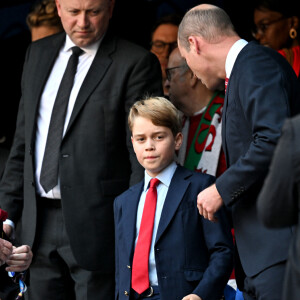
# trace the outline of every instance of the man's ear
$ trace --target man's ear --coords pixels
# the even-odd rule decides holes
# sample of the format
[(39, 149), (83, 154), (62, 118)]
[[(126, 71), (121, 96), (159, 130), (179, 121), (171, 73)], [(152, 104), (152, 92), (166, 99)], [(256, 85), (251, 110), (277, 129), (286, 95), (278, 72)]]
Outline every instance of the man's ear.
[(188, 41), (189, 41), (190, 49), (196, 53), (199, 54), (200, 52), (200, 46), (199, 41), (196, 36), (189, 36)]
[(58, 12), (59, 17), (61, 17), (61, 8), (59, 0), (55, 0), (56, 5), (57, 9), (57, 14)]

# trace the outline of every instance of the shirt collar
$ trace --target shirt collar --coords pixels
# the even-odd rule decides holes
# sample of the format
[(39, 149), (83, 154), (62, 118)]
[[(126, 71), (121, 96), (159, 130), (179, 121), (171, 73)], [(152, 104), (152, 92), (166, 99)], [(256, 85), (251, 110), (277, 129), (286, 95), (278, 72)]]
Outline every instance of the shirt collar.
[[(84, 47), (80, 47), (84, 52), (92, 56), (95, 56), (98, 49), (103, 38), (103, 37), (94, 43), (90, 45)], [(68, 35), (66, 35), (66, 39), (64, 47), (63, 46), (63, 51), (67, 52), (71, 50), (72, 47), (76, 46), (73, 42)]]
[(237, 57), (240, 52), (248, 43), (246, 40), (242, 39), (241, 39), (237, 41), (236, 41), (230, 49), (227, 55), (226, 61), (225, 64), (226, 77), (229, 78), (231, 74), (231, 72)]
[[(165, 186), (169, 187), (170, 183), (175, 172), (177, 167), (176, 163), (174, 161), (160, 173), (155, 177), (160, 180), (160, 182), (164, 184)], [(147, 171), (145, 169), (144, 191), (146, 191), (148, 189), (150, 180), (153, 179), (152, 177), (148, 175)]]

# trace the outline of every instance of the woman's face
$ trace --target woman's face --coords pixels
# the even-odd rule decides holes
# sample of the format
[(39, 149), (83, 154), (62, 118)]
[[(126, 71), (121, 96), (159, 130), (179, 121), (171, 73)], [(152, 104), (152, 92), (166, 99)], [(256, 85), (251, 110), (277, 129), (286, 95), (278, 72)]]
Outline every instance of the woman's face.
[(261, 44), (277, 50), (284, 48), (291, 47), (291, 40), (289, 36), (289, 32), (291, 28), (291, 18), (282, 17), (284, 16), (281, 13), (273, 11), (267, 10), (261, 10), (255, 9), (254, 14), (254, 22), (255, 28), (253, 34), (256, 40)]

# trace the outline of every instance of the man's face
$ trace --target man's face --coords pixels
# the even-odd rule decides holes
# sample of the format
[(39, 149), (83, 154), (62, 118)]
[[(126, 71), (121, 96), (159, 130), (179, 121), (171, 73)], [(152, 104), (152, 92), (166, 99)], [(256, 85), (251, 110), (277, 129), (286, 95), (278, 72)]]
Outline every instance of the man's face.
[[(222, 90), (224, 87), (224, 79), (220, 78), (220, 62), (215, 58), (213, 54), (215, 50), (214, 48), (214, 44), (210, 44), (206, 42), (202, 39), (201, 49), (197, 51), (195, 45), (191, 42), (189, 51), (183, 47), (182, 47), (179, 42), (178, 47), (182, 57), (186, 60), (186, 62), (196, 77), (210, 90)], [(224, 64), (224, 71), (225, 69), (225, 62)]]
[(132, 131), (132, 142), (135, 153), (138, 160), (141, 165), (145, 168), (147, 172), (151, 177), (155, 177), (157, 175), (169, 165), (174, 159), (176, 150), (179, 150), (182, 142), (182, 134), (178, 133), (175, 138), (172, 132), (169, 128), (162, 126), (157, 126), (153, 124), (151, 120), (143, 117), (138, 116), (134, 120)]
[(111, 18), (115, 0), (56, 0), (57, 9), (64, 28), (71, 40), (79, 47), (85, 47), (99, 40), (107, 30), (110, 18)]
[(169, 89), (169, 98), (172, 103), (180, 110), (186, 115), (185, 108), (186, 104), (185, 103), (186, 101), (190, 101), (189, 96), (189, 91), (190, 77), (193, 75), (186, 65), (185, 61), (182, 58), (178, 49), (175, 49), (171, 54), (169, 58), (168, 67), (166, 70), (167, 74), (167, 79), (165, 84)]

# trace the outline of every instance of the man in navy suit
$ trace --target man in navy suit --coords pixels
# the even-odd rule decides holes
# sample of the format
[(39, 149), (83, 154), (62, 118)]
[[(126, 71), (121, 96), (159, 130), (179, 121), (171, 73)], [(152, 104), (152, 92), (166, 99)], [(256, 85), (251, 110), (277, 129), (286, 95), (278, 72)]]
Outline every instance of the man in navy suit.
[[(181, 122), (178, 111), (167, 99), (158, 97), (136, 102), (130, 110), (129, 119), (129, 126), (132, 132), (132, 143), (138, 160), (145, 169), (145, 179), (116, 198), (114, 205), (116, 248), (116, 299), (145, 299), (149, 296), (153, 299), (175, 300), (179, 299), (190, 300), (219, 300), (222, 296), (224, 289), (232, 271), (233, 245), (229, 222), (223, 209), (218, 212), (218, 222), (214, 223), (210, 222), (199, 215), (196, 204), (197, 194), (215, 181), (213, 176), (193, 172), (177, 165), (174, 161), (175, 151), (179, 149), (182, 143)], [(143, 273), (146, 277), (146, 283), (143, 289), (138, 289), (136, 275), (142, 263), (142, 259), (137, 258), (140, 239), (143, 235), (144, 214), (149, 210), (146, 194), (150, 192), (149, 183), (153, 178), (160, 180), (157, 189), (157, 201), (153, 229), (150, 233), (149, 251), (144, 253), (147, 270)], [(146, 231), (152, 227), (147, 225)]]
[(196, 7), (186, 13), (179, 28), (178, 39), (180, 52), (196, 76), (210, 89), (222, 89), (224, 84), (224, 79), (229, 78), (227, 88), (222, 116), (222, 143), (224, 150), (228, 169), (217, 179), (215, 183), (200, 193), (197, 202), (199, 213), (209, 220), (214, 220), (214, 215), (220, 208), (224, 204), (231, 207), (237, 247), (242, 268), (244, 272), (243, 277), (237, 269), (237, 278), (239, 286), (243, 290), (245, 299), (281, 299), (282, 283), (291, 235), (291, 229), (271, 230), (264, 227), (258, 219), (256, 209), (256, 203), (257, 197), (267, 173), (274, 148), (281, 133), (281, 128), (285, 118), (299, 112), (300, 97), (297, 85), (297, 79), (292, 69), (284, 59), (273, 50), (260, 46), (255, 42), (248, 43), (237, 35), (227, 14), (221, 9), (215, 6), (204, 4)]

